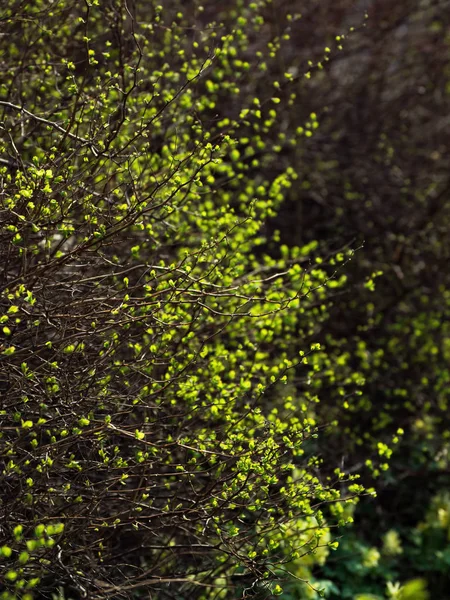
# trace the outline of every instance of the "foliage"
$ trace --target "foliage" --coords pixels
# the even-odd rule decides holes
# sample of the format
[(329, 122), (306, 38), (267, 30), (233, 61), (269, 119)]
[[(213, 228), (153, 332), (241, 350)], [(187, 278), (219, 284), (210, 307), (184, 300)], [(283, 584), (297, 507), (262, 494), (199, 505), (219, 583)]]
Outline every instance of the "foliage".
[[(327, 597), (421, 599), (444, 596), (448, 587), (448, 382), (449, 340), (448, 172), (449, 14), (444, 2), (317, 0), (204, 1), (72, 0), (13, 0), (0, 10), (0, 364), (0, 494), (3, 597), (122, 597), (224, 598), (281, 596), (290, 600), (317, 597), (320, 588)], [(378, 501), (356, 501), (376, 476)]]
[(46, 597), (56, 593), (89, 598), (131, 597), (144, 592), (160, 597), (221, 598), (279, 595), (291, 571), (308, 580), (312, 565), (322, 563), (335, 543), (330, 527), (343, 516), (326, 507), (351, 505), (364, 490), (354, 474), (322, 467), (317, 444), (320, 428), (316, 416), (319, 399), (315, 383), (328, 353), (315, 341), (329, 316), (331, 296), (346, 282), (341, 268), (354, 252), (347, 247), (319, 258), (315, 244), (283, 248), (280, 258), (269, 254), (264, 228), (298, 177), (292, 164), (275, 169), (283, 149), (301, 144), (317, 130), (317, 116), (311, 112), (302, 128), (286, 131), (283, 112), (294, 99), (284, 93), (292, 78), (289, 72), (261, 96), (248, 92), (253, 68), (265, 75), (268, 63), (275, 62), (295, 15), (287, 16), (285, 34), (273, 37), (264, 54), (253, 54), (252, 42), (265, 27), (264, 13), (270, 1), (239, 5), (222, 20), (198, 28), (199, 4), (184, 10), (183, 3), (133, 5), (122, 1), (30, 3), (18, 0), (2, 10), (1, 145), (1, 364), (2, 368), (1, 445), (2, 576), (4, 599)]
[[(334, 583), (329, 595), (331, 599), (346, 598), (358, 600), (389, 598), (414, 598), (418, 600), (428, 598), (427, 583), (445, 594), (450, 557), (448, 544), (449, 538), (449, 525), (450, 501), (448, 492), (439, 492), (431, 501), (425, 512), (424, 519), (411, 528), (403, 527), (398, 530), (391, 530), (378, 536), (376, 546), (364, 541), (357, 527), (352, 531), (343, 533), (340, 545), (333, 557), (323, 566), (323, 575)], [(407, 581), (413, 572), (420, 577)], [(398, 581), (406, 581), (402, 586)]]

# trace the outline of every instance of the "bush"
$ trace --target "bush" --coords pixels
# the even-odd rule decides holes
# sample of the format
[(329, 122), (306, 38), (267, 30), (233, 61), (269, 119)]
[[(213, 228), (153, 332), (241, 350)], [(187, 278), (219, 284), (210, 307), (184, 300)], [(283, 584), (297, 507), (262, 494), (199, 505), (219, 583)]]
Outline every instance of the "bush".
[[(53, 592), (88, 598), (134, 597), (143, 593), (162, 598), (228, 598), (279, 595), (291, 570), (308, 579), (311, 567), (336, 546), (330, 527), (364, 489), (343, 471), (319, 464), (316, 380), (328, 353), (315, 342), (329, 315), (331, 297), (346, 281), (340, 270), (353, 252), (347, 249), (319, 258), (314, 244), (282, 248), (281, 256), (271, 256), (265, 227), (298, 177), (293, 164), (274, 169), (283, 150), (303, 143), (316, 129), (316, 115), (311, 112), (303, 129), (288, 131), (282, 113), (293, 97), (285, 93), (293, 76), (288, 72), (258, 97), (248, 92), (254, 69), (264, 76), (268, 63), (275, 63), (288, 31), (273, 38), (266, 54), (252, 53), (254, 41), (265, 28), (265, 2), (237, 5), (223, 22), (198, 27), (200, 7), (169, 3), (162, 9), (153, 1), (141, 7), (113, 0), (103, 5), (66, 0), (55, 3), (17, 1), (3, 11), (1, 194), (1, 355), (2, 374), (1, 441), (3, 462), (0, 478), (3, 599), (49, 597)], [(297, 17), (285, 15), (286, 27)]]

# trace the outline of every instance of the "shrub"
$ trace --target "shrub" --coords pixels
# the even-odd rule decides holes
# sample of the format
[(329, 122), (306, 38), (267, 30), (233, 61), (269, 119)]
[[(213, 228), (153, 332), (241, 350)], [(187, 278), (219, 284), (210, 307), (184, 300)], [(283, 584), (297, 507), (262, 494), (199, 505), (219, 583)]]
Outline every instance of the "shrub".
[(320, 258), (314, 245), (284, 247), (276, 258), (265, 249), (278, 240), (276, 232), (269, 241), (264, 227), (298, 177), (293, 164), (274, 169), (283, 150), (303, 143), (316, 129), (316, 115), (311, 112), (303, 129), (288, 130), (282, 113), (294, 97), (286, 93), (293, 75), (289, 73), (256, 97), (245, 83), (276, 61), (286, 32), (273, 38), (266, 55), (254, 54), (252, 45), (265, 28), (266, 3), (237, 4), (224, 21), (198, 27), (201, 6), (182, 8), (182, 3), (136, 5), (112, 0), (107, 3), (61, 1), (54, 3), (16, 1), (3, 11), (1, 186), (1, 328), (1, 531), (3, 599), (49, 597), (59, 589), (72, 596), (91, 598), (131, 597), (140, 592), (163, 598), (227, 598), (279, 595), (290, 568), (308, 579), (316, 551), (337, 547), (330, 527), (363, 490), (345, 471), (322, 468), (316, 440), (319, 432), (314, 384), (323, 364), (334, 367), (315, 340), (327, 320), (333, 293), (346, 283), (340, 269), (353, 252), (348, 249)]

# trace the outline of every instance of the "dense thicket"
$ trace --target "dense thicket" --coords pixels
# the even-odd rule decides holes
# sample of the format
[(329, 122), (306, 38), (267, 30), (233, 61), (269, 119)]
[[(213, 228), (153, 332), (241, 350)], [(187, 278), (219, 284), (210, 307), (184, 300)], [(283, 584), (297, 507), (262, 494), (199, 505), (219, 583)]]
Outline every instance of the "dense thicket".
[[(1, 11), (0, 298), (1, 585), (4, 599), (61, 596), (73, 598), (263, 598), (282, 594), (286, 599), (316, 597), (320, 589), (328, 598), (426, 599), (425, 585), (438, 598), (448, 589), (450, 500), (444, 489), (448, 483), (448, 186), (445, 156), (448, 145), (448, 16), (443, 2), (330, 2), (262, 0), (247, 3), (104, 1), (16, 2)], [(364, 489), (376, 484), (379, 498), (356, 505)]]

